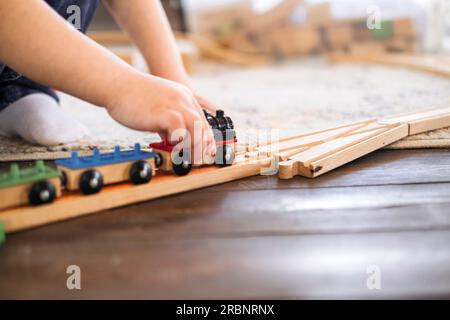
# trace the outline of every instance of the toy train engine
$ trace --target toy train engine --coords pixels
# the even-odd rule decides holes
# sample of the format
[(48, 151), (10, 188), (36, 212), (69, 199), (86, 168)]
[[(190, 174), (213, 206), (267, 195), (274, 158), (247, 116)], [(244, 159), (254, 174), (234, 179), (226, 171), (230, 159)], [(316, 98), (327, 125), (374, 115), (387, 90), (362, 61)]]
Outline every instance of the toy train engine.
[(79, 157), (77, 152), (73, 152), (71, 158), (56, 161), (58, 168), (62, 173), (64, 186), (67, 190), (72, 191), (80, 190), (84, 195), (96, 194), (106, 185), (127, 181), (131, 181), (134, 185), (149, 183), (155, 174), (155, 167), (159, 165), (160, 159), (158, 154), (144, 151), (141, 151), (140, 145), (136, 144), (134, 150), (122, 151), (116, 146), (114, 152), (101, 154), (96, 147), (91, 156)]
[(235, 157), (237, 140), (233, 122), (230, 117), (226, 116), (225, 115), (223, 110), (217, 110), (215, 116), (205, 110), (204, 111), (205, 117), (213, 130), (214, 136), (216, 142), (217, 150), (216, 157), (215, 161), (216, 165), (223, 166), (228, 166), (233, 164)]
[[(208, 112), (204, 111), (205, 116), (213, 131), (217, 149), (215, 160), (215, 164), (221, 166), (229, 166), (233, 164), (235, 158), (236, 146), (237, 141), (233, 123), (230, 117), (225, 116), (224, 111), (218, 110), (215, 116)], [(155, 143), (150, 145), (154, 152), (159, 153), (162, 159), (160, 169), (164, 171), (171, 171), (180, 176), (188, 175), (192, 168), (192, 161), (190, 153), (183, 150), (179, 151), (178, 157), (174, 157), (175, 146), (166, 141), (159, 143)]]
[(10, 172), (0, 173), (0, 198), (2, 199), (0, 203), (0, 209), (23, 205), (28, 203), (32, 205), (39, 205), (51, 203), (61, 195), (60, 172), (45, 165), (43, 161), (37, 161), (35, 166), (31, 168), (22, 169), (16, 164), (11, 165)]

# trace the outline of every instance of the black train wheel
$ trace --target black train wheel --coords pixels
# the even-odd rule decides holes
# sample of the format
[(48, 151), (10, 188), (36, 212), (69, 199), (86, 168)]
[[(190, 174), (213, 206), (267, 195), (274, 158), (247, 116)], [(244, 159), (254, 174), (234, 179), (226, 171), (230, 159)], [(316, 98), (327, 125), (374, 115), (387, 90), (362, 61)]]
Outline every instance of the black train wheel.
[(67, 174), (63, 171), (62, 170), (60, 177), (61, 186), (65, 188), (66, 186), (67, 188), (67, 181), (68, 183)]
[(158, 168), (163, 164), (164, 160), (163, 161), (163, 156), (159, 153), (158, 152), (155, 156), (155, 166)]
[(180, 160), (179, 158), (176, 164), (173, 160), (172, 158), (172, 163), (173, 171), (176, 175), (180, 176), (184, 176), (190, 173), (190, 172), (192, 168), (192, 163), (190, 155), (190, 153), (183, 153), (183, 151), (182, 150), (179, 154)]
[(152, 178), (152, 167), (148, 162), (144, 161), (138, 161), (133, 164), (130, 170), (130, 179), (132, 183), (136, 185), (145, 184), (150, 182)]
[(32, 205), (39, 205), (52, 203), (55, 200), (56, 196), (56, 189), (54, 185), (50, 182), (48, 181), (42, 181), (37, 183), (33, 184), (29, 192), (29, 203)]
[(233, 148), (229, 145), (223, 145), (217, 147), (216, 160), (215, 158), (216, 164), (217, 165), (223, 167), (232, 165), (235, 159), (235, 154)]
[(79, 182), (79, 188), (82, 193), (86, 195), (96, 194), (96, 193), (100, 192), (103, 187), (103, 178), (100, 172), (99, 172), (95, 170), (91, 170), (84, 172), (81, 176)]

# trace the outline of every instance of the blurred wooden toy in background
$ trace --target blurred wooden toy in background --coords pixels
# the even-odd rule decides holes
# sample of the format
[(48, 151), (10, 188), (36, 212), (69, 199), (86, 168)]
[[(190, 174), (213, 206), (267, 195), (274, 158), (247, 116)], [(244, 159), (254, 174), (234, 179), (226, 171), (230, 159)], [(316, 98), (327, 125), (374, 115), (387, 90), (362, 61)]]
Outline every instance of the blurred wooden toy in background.
[(408, 16), (382, 21), (380, 29), (368, 29), (367, 24), (367, 17), (347, 19), (338, 19), (334, 17), (329, 3), (307, 4), (300, 0), (285, 0), (266, 12), (259, 14), (253, 11), (251, 1), (243, 1), (218, 8), (205, 9), (196, 16), (192, 32), (204, 37), (215, 41), (225, 49), (232, 49), (244, 54), (265, 54), (272, 57), (283, 58), (324, 53), (339, 50), (350, 52), (358, 51), (407, 52), (412, 52), (416, 50), (418, 37), (414, 18)]
[[(261, 13), (256, 11), (254, 7), (256, 1), (242, 0), (220, 5), (191, 9), (180, 1), (162, 1), (176, 34), (179, 49), (185, 66), (189, 73), (195, 72), (195, 65), (202, 58), (242, 66), (262, 66), (270, 64), (275, 60), (299, 57), (316, 54), (324, 54), (342, 52), (351, 54), (396, 52), (409, 53), (418, 51), (419, 38), (415, 19), (406, 12), (393, 18), (382, 20), (380, 29), (369, 29), (367, 25), (368, 14), (366, 12), (347, 18), (336, 15), (334, 6), (328, 1), (317, 3), (300, 0), (283, 0), (273, 7)], [(125, 61), (139, 69), (146, 69), (145, 62), (126, 34), (111, 21), (104, 26), (97, 26), (88, 34), (91, 38), (109, 49)], [(98, 15), (105, 20), (110, 19), (104, 9), (100, 8)]]

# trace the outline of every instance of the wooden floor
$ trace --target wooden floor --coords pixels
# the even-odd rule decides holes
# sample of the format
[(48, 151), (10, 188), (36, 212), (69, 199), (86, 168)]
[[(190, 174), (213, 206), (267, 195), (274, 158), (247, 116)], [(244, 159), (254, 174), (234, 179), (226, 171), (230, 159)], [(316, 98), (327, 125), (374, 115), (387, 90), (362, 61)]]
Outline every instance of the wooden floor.
[[(379, 151), (313, 181), (298, 177), (290, 181), (280, 181), (273, 177), (256, 177), (74, 220), (9, 236), (6, 245), (0, 248), (0, 298), (286, 298), (450, 298), (450, 150), (416, 150), (412, 151)], [(69, 291), (66, 287), (66, 267), (77, 264), (81, 269), (82, 291)], [(381, 290), (368, 290), (366, 284), (367, 268), (373, 264), (381, 270)]]

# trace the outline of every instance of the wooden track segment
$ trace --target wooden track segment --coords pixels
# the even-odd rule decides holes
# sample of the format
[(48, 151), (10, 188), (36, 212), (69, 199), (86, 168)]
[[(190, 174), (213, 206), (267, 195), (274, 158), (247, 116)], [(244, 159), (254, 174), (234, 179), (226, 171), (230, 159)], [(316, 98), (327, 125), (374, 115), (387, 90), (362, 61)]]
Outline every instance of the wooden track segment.
[(291, 160), (295, 160), (299, 161), (304, 164), (310, 163), (314, 161), (332, 154), (342, 150), (352, 145), (366, 140), (372, 137), (384, 132), (390, 128), (387, 125), (386, 128), (379, 129), (374, 131), (371, 131), (339, 137), (316, 146), (312, 147), (305, 151), (291, 157)]
[(239, 52), (233, 49), (224, 47), (215, 41), (210, 39), (206, 37), (195, 34), (187, 34), (179, 37), (192, 41), (199, 49), (204, 57), (209, 58), (216, 60), (222, 61), (233, 64), (247, 66), (262, 66), (267, 65), (271, 63), (271, 58), (266, 55), (262, 54), (250, 54)]
[(368, 121), (360, 122), (346, 126), (329, 130), (327, 130), (313, 134), (309, 134), (301, 136), (297, 138), (284, 141), (276, 144), (268, 145), (257, 148), (258, 152), (263, 155), (273, 155), (274, 153), (278, 153), (300, 148), (313, 146), (319, 144), (332, 140), (345, 135), (355, 130), (360, 129), (364, 127), (369, 123), (376, 120), (370, 120)]
[(311, 148), (290, 157), (285, 161), (279, 163), (279, 177), (282, 179), (289, 179), (297, 175), (313, 178), (321, 175), (358, 158), (366, 154), (381, 148), (386, 145), (401, 139), (408, 135), (408, 126), (396, 124), (394, 125), (385, 125), (384, 127), (364, 132), (359, 132), (342, 137)]
[(328, 58), (331, 62), (340, 63), (372, 63), (385, 65), (402, 67), (430, 73), (448, 78), (450, 78), (450, 59), (448, 56), (430, 55), (404, 54), (395, 54), (379, 53), (363, 54), (341, 53), (336, 53), (328, 54)]
[(413, 135), (446, 127), (450, 125), (450, 106), (449, 108), (445, 108), (433, 110), (425, 112), (408, 114), (390, 118), (380, 121), (383, 123), (409, 123), (409, 135)]
[(127, 205), (150, 200), (231, 181), (260, 174), (262, 168), (271, 164), (269, 158), (259, 160), (253, 161), (247, 161), (240, 159), (238, 163), (232, 166), (223, 168), (211, 167), (200, 168), (183, 177), (179, 177), (169, 173), (158, 172), (156, 177), (148, 184), (136, 186), (129, 183), (105, 187), (99, 194), (92, 196), (86, 196), (76, 193), (68, 193), (50, 205), (39, 206), (35, 207), (25, 206), (0, 212), (0, 220), (4, 225), (5, 233), (11, 233), (81, 216)]
[[(247, 152), (251, 152), (256, 151), (262, 154), (269, 154), (278, 153), (282, 151), (284, 145), (294, 145), (293, 149), (297, 148), (302, 143), (297, 141), (303, 139), (308, 139), (311, 137), (313, 141), (321, 141), (327, 139), (334, 136), (338, 136), (349, 131), (354, 129), (354, 127), (359, 126), (367, 125), (369, 123), (377, 121), (374, 119), (367, 119), (352, 123), (311, 132), (294, 136), (281, 138), (276, 141), (272, 141), (268, 140), (257, 144), (249, 145), (246, 148)], [(283, 149), (289, 150), (291, 148), (288, 147)]]
[(371, 137), (367, 140), (361, 141), (331, 155), (313, 162), (310, 165), (310, 172), (312, 173), (312, 177), (317, 177), (338, 167), (388, 145), (404, 138), (407, 136), (407, 125), (398, 125)]
[[(340, 141), (344, 141), (341, 138), (349, 137), (349, 135), (354, 136), (358, 134), (366, 134), (369, 136), (379, 131), (387, 128), (387, 124), (382, 124), (375, 122), (368, 122), (362, 126), (352, 127), (352, 129), (341, 134), (326, 140), (318, 141), (316, 144), (304, 145), (297, 149), (293, 149), (286, 151), (275, 153), (275, 155), (279, 161), (283, 161), (295, 158), (295, 156), (305, 152), (317, 149), (322, 149), (321, 145), (328, 144), (334, 144)], [(312, 147), (317, 146), (315, 149)]]
[(309, 146), (283, 153), (277, 155), (279, 160), (283, 160), (279, 164), (279, 177), (282, 179), (290, 179), (297, 175), (313, 178), (321, 175), (342, 165), (385, 146), (408, 136), (450, 126), (450, 108), (445, 108), (423, 112), (415, 113), (388, 118), (377, 122), (370, 122), (366, 125), (335, 139), (323, 142), (314, 146)]

